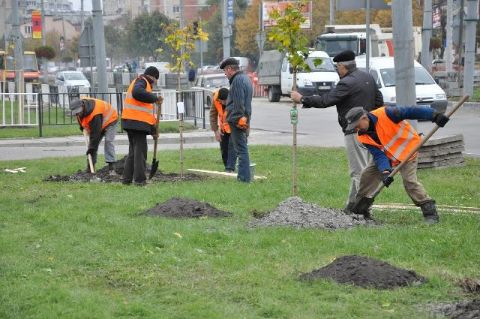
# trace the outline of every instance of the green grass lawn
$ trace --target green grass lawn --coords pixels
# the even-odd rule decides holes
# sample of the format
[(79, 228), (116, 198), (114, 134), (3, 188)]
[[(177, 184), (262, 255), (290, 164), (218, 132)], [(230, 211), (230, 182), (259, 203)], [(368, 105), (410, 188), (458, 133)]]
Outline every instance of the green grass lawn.
[[(420, 210), (381, 212), (375, 211), (374, 216), (384, 224), (380, 227), (333, 231), (283, 228), (249, 229), (245, 225), (252, 217), (251, 210), (271, 210), (290, 195), (290, 148), (258, 146), (250, 148), (257, 174), (268, 176), (267, 180), (247, 185), (224, 179), (168, 184), (152, 184), (142, 188), (117, 184), (49, 183), (41, 180), (51, 174), (70, 174), (84, 167), (84, 157), (7, 162), (0, 162), (0, 168), (27, 167), (27, 174), (0, 174), (0, 318), (421, 318), (428, 318), (424, 304), (469, 299), (455, 283), (463, 277), (480, 278), (480, 215), (443, 212), (440, 224), (432, 226), (423, 225)], [(365, 289), (323, 281), (308, 283), (297, 281), (299, 275), (330, 263), (336, 256), (358, 254), (380, 259), (397, 266), (413, 270), (429, 279), (425, 285), (388, 291)], [(343, 149), (299, 148), (299, 192), (302, 199), (328, 207), (342, 207), (348, 192), (349, 178)], [(480, 160), (468, 159), (466, 167), (419, 171), (419, 176), (429, 193), (439, 204), (480, 206)], [(140, 216), (141, 212), (174, 196), (186, 197), (209, 202), (218, 208), (232, 212), (232, 218), (179, 220)], [(219, 150), (186, 150), (185, 157), (188, 168), (222, 169)], [(381, 193), (376, 202), (411, 203), (402, 189), (399, 176), (392, 186)], [(178, 152), (169, 151), (160, 153), (160, 168), (168, 172), (179, 172)]]

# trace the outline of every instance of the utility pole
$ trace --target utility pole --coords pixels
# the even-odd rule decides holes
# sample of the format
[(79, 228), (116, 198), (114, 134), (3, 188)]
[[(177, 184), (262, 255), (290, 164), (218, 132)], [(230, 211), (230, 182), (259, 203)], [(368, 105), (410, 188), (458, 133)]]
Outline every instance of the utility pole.
[(412, 106), (416, 105), (415, 79), (414, 66), (413, 30), (412, 11), (412, 1), (392, 0), (392, 23), (394, 47), (395, 47), (394, 57), (396, 88), (396, 104), (399, 106)]
[(369, 72), (370, 65), (371, 45), (370, 24), (370, 0), (365, 0), (366, 21), (366, 70), (368, 74)]
[(81, 0), (81, 10), (80, 14), (81, 24), (81, 28), (80, 33), (83, 32), (84, 28), (84, 0)]
[(230, 57), (230, 43), (231, 31), (230, 26), (227, 21), (227, 1), (229, 0), (223, 0), (222, 21), (222, 27), (223, 33), (222, 31), (223, 37), (223, 58), (225, 59), (229, 57)]
[(107, 93), (108, 87), (106, 72), (106, 56), (105, 49), (104, 28), (102, 12), (101, 5), (101, 0), (92, 0), (93, 29), (95, 30), (95, 47), (96, 65), (97, 71), (98, 93)]
[[(24, 89), (23, 87), (24, 83), (23, 65), (23, 37), (20, 31), (19, 13), (18, 2), (20, 2), (16, 0), (12, 0), (12, 26), (11, 39), (15, 42), (14, 53), (14, 57), (15, 61), (14, 66), (15, 77), (16, 81), (17, 93), (23, 93)], [(23, 125), (23, 96), (20, 95), (18, 99), (18, 123)]]
[(465, 47), (464, 79), (463, 87), (464, 89), (464, 95), (473, 95), (473, 86), (475, 63), (475, 54), (476, 32), (476, 26), (478, 19), (478, 0), (467, 0), (467, 17), (465, 20), (466, 24), (465, 37), (466, 40)]
[(422, 29), (422, 44), (421, 59), (421, 63), (427, 70), (431, 71), (431, 65), (430, 46), (430, 42), (432, 34), (432, 0), (424, 0), (423, 28)]
[(335, 0), (330, 0), (329, 7), (329, 24), (331, 25), (335, 24)]
[(445, 59), (446, 63), (446, 67), (447, 75), (452, 72), (452, 60), (453, 54), (452, 49), (453, 43), (452, 39), (453, 27), (453, 0), (447, 0), (447, 15), (446, 36), (446, 55)]
[[(461, 0), (460, 3), (460, 13), (459, 11), (460, 19), (459, 36), (458, 41), (459, 45), (458, 54), (458, 64), (461, 64), (463, 47), (463, 35), (464, 15), (464, 0)], [(460, 71), (460, 75), (462, 73), (461, 69)]]

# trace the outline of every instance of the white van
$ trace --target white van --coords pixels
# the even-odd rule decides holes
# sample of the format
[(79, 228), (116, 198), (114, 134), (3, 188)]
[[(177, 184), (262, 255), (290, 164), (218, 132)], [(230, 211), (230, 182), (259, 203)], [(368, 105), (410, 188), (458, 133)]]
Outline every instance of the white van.
[[(420, 64), (414, 61), (415, 75), (416, 99), (417, 105), (422, 105), (429, 106), (440, 112), (445, 112), (447, 105), (447, 99), (444, 91), (434, 80), (425, 68)], [(375, 79), (380, 91), (383, 95), (383, 98), (386, 105), (396, 105), (395, 74), (394, 57), (372, 57), (370, 60), (370, 72)], [(361, 70), (365, 71), (366, 67), (366, 61), (365, 57), (357, 57), (356, 61), (357, 67)]]

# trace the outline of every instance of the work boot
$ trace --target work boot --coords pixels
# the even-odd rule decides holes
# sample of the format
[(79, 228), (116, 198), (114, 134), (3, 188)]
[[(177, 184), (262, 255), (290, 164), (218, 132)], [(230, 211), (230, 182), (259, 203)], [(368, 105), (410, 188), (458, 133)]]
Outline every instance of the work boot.
[(427, 202), (420, 205), (424, 218), (425, 223), (430, 224), (434, 224), (439, 222), (439, 217), (437, 213), (437, 210), (436, 205), (434, 200), (432, 200)]
[(354, 202), (350, 202), (344, 207), (343, 211), (345, 214), (350, 215), (355, 214), (355, 212), (353, 210), (355, 206), (355, 203)]
[(115, 170), (115, 165), (114, 165), (115, 163), (108, 162), (110, 163), (106, 163), (108, 164), (108, 169), (110, 177), (111, 176), (116, 176), (117, 174)]

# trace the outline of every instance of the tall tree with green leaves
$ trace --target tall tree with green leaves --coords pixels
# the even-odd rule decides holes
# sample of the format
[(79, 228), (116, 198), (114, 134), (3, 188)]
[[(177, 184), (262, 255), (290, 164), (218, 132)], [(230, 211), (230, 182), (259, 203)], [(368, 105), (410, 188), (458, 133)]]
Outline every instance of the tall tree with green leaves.
[[(302, 12), (302, 7), (307, 3), (304, 1), (293, 3), (289, 3), (283, 12), (277, 9), (270, 11), (270, 16), (275, 22), (275, 24), (268, 33), (268, 40), (272, 42), (278, 50), (285, 53), (290, 65), (293, 75), (293, 85), (292, 90), (296, 90), (296, 75), (299, 69), (303, 69), (308, 70), (309, 68), (305, 61), (309, 54), (308, 45), (309, 41), (300, 27), (306, 20)], [(291, 123), (293, 126), (292, 164), (292, 195), (296, 196), (298, 192), (297, 181), (297, 134), (298, 112), (296, 103), (294, 101), (290, 114)]]

